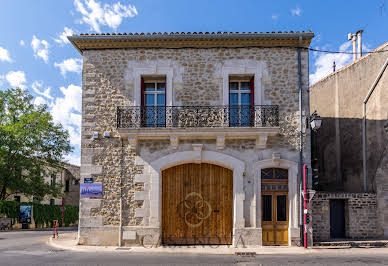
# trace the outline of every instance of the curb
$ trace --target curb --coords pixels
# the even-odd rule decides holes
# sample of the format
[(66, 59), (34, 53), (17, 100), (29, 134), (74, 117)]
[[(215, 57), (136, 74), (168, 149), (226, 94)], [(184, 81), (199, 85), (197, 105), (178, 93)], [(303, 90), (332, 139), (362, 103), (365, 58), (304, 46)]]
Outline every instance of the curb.
[(146, 254), (150, 255), (155, 254), (161, 254), (170, 255), (174, 254), (185, 255), (213, 255), (246, 256), (270, 255), (293, 255), (297, 254), (300, 255), (318, 252), (318, 250), (310, 248), (306, 250), (299, 248), (278, 247), (250, 248), (226, 248), (222, 250), (205, 247), (201, 246), (192, 248), (179, 247), (161, 247), (157, 248), (129, 247), (103, 246), (63, 245), (53, 240), (51, 235), (47, 241), (47, 243), (53, 247), (59, 249), (80, 252), (111, 252), (139, 254)]

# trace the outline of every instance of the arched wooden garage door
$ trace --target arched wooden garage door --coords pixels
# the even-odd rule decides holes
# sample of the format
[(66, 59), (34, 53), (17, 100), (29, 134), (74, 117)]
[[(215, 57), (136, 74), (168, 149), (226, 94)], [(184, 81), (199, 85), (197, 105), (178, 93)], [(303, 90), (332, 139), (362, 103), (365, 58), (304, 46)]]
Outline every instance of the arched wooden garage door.
[(162, 244), (192, 245), (199, 244), (232, 244), (233, 214), (233, 174), (231, 170), (216, 165), (208, 164), (197, 164), (191, 163), (173, 167), (162, 171)]

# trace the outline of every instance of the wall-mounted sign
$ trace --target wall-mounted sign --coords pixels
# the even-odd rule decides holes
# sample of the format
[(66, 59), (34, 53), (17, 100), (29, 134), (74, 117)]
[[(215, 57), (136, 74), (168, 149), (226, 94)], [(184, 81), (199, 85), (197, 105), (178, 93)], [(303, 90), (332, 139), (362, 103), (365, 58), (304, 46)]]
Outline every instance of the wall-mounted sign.
[(102, 197), (102, 183), (81, 183), (80, 193), (80, 197)]
[(94, 181), (92, 177), (88, 178), (84, 178), (84, 183), (94, 183)]
[(20, 207), (20, 223), (31, 223), (31, 214), (32, 206), (22, 205)]

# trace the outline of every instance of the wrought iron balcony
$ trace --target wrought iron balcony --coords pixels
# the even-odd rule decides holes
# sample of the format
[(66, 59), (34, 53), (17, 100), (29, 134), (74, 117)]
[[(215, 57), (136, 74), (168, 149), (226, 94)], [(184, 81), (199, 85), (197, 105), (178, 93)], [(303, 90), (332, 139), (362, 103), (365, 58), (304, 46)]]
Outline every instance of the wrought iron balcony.
[(141, 106), (117, 107), (117, 128), (207, 128), (240, 127), (279, 127), (279, 106), (275, 105), (268, 105), (244, 106), (240, 106), (162, 106), (158, 107), (150, 106)]

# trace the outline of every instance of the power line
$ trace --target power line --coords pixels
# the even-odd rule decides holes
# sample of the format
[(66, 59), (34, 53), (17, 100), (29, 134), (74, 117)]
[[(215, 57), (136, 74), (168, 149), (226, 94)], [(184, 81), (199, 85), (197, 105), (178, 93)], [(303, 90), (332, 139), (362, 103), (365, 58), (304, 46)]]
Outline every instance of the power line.
[[(328, 53), (339, 54), (354, 54), (353, 52), (341, 51), (337, 51), (323, 50), (312, 48), (300, 47), (303, 49), (307, 49), (311, 51), (318, 52)], [(388, 50), (376, 50), (378, 51), (373, 51), (365, 52), (365, 54), (370, 54), (379, 53), (388, 52)], [(299, 47), (295, 47), (293, 48), (297, 48)]]

